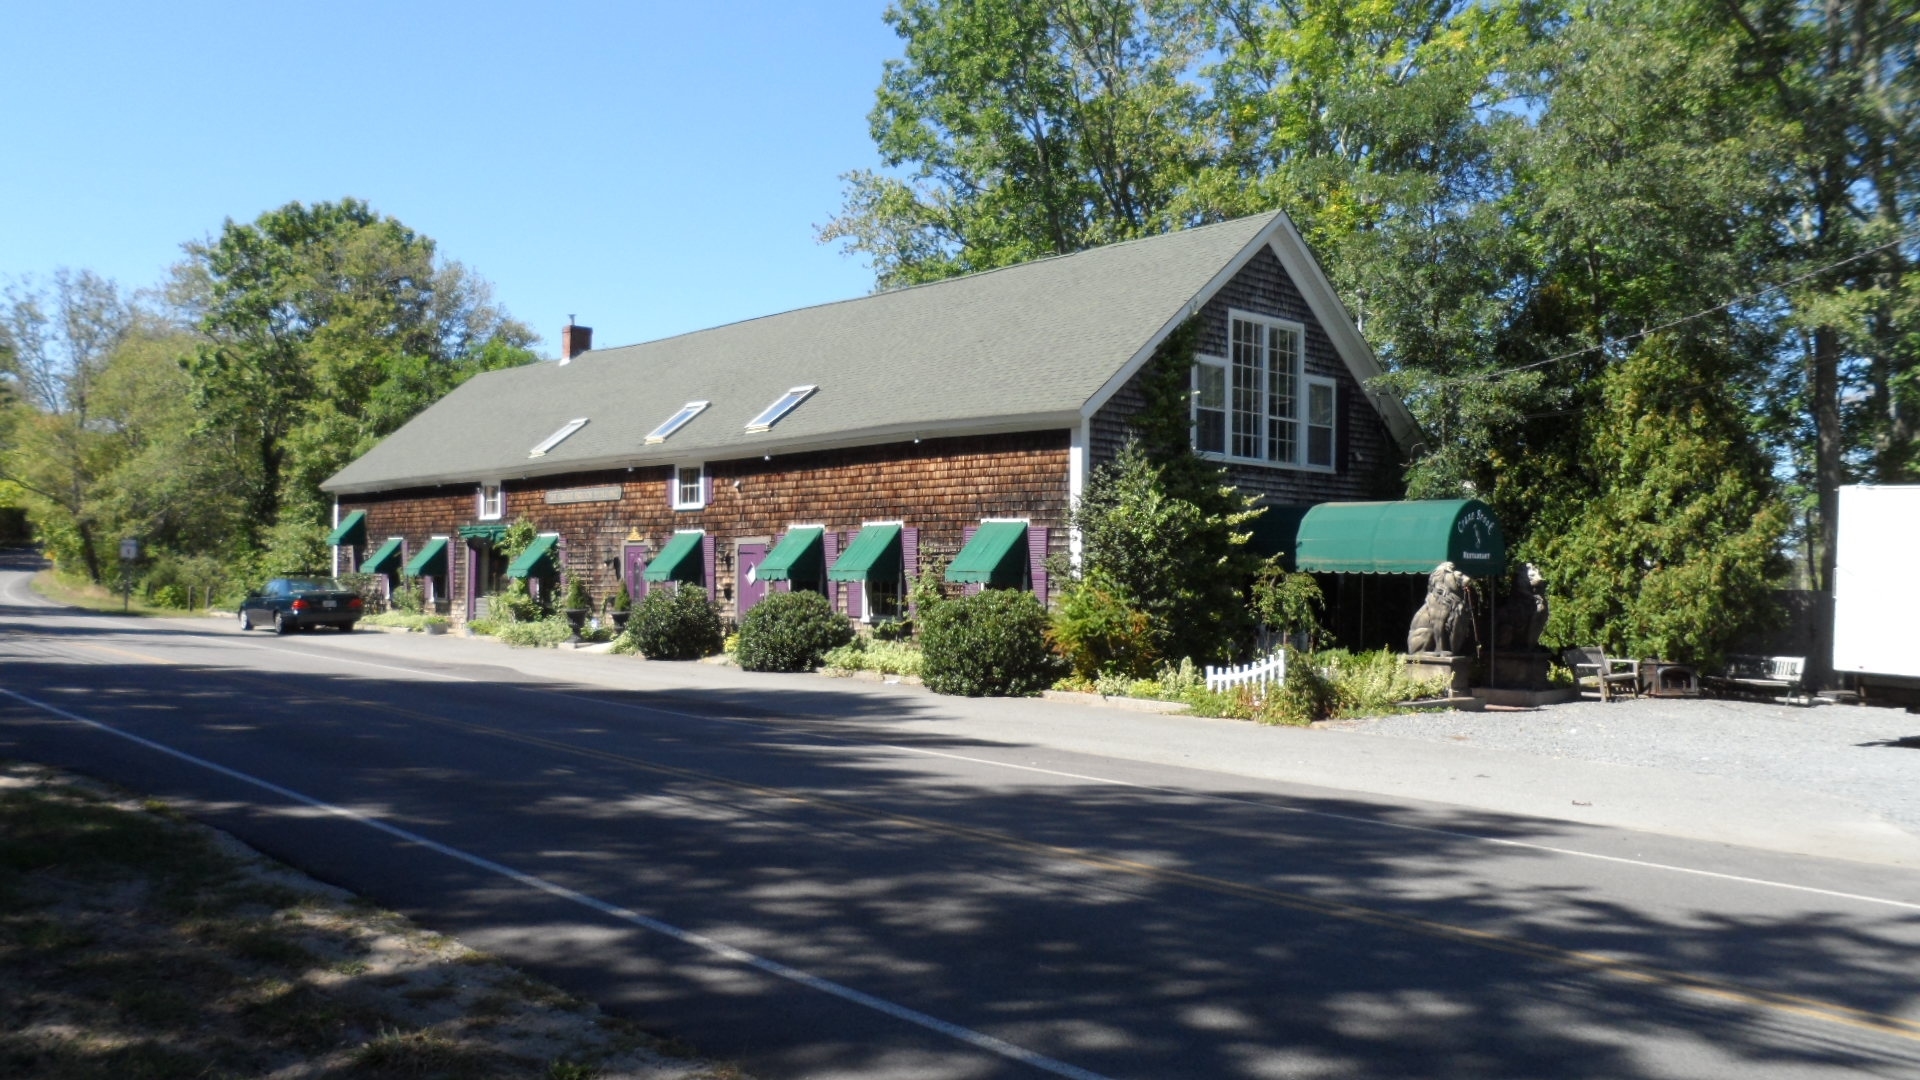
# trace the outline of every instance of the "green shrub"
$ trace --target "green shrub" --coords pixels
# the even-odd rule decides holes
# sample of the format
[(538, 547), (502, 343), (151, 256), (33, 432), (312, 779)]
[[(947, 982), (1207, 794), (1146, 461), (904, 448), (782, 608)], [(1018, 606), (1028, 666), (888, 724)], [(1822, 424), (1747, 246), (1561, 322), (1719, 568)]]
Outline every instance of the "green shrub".
[(1123, 590), (1100, 574), (1091, 574), (1083, 580), (1066, 583), (1048, 631), (1048, 641), (1071, 665), (1076, 675), (1090, 682), (1113, 676), (1135, 679), (1152, 673), (1157, 654), (1152, 617), (1129, 602)]
[(391, 605), (394, 610), (410, 613), (421, 613), (424, 608), (424, 592), (416, 578), (414, 581), (394, 589), (391, 596)]
[(556, 616), (537, 620), (509, 622), (498, 625), (496, 636), (501, 642), (514, 647), (553, 647), (570, 639), (572, 635), (571, 627), (565, 618)]
[(577, 574), (570, 576), (562, 605), (565, 610), (585, 610), (591, 607), (591, 600), (582, 575)]
[(488, 598), (487, 610), (491, 619), (498, 622), (525, 622), (541, 620), (545, 613), (541, 605), (531, 594), (524, 579), (514, 578), (509, 580), (503, 591)]
[(721, 620), (704, 589), (689, 584), (654, 589), (634, 608), (625, 634), (641, 654), (650, 659), (689, 660), (721, 652), (723, 640)]
[(1330, 668), (1333, 708), (1342, 716), (1363, 715), (1389, 709), (1403, 702), (1445, 694), (1448, 680), (1445, 676), (1415, 678), (1400, 655), (1385, 649), (1357, 654), (1335, 651), (1299, 658)]
[(923, 668), (924, 655), (920, 648), (908, 642), (862, 639), (857, 637), (848, 643), (829, 651), (823, 657), (823, 665), (833, 672), (871, 671), (885, 675), (901, 675), (918, 676)]
[(632, 604), (631, 595), (626, 587), (623, 585), (615, 591), (612, 608), (615, 612), (627, 612), (631, 610)]
[(910, 640), (914, 632), (913, 622), (909, 619), (887, 619), (874, 623), (871, 629), (871, 636), (874, 641), (888, 642)]
[(1337, 701), (1334, 681), (1319, 672), (1311, 655), (1297, 652), (1286, 646), (1287, 660), (1284, 677), (1277, 690), (1271, 691), (1261, 703), (1255, 718), (1266, 723), (1304, 725), (1327, 717), (1333, 713)]
[(1047, 644), (1048, 618), (1031, 592), (991, 589), (969, 596), (936, 604), (922, 613), (921, 642), (923, 653), (922, 675), (927, 686), (939, 693), (969, 696), (1025, 696), (1040, 693), (1064, 673), (1066, 665)]
[(819, 666), (825, 653), (852, 640), (854, 634), (846, 619), (834, 612), (824, 596), (809, 590), (769, 594), (749, 611), (741, 623), (735, 657), (742, 669), (753, 671), (809, 671)]

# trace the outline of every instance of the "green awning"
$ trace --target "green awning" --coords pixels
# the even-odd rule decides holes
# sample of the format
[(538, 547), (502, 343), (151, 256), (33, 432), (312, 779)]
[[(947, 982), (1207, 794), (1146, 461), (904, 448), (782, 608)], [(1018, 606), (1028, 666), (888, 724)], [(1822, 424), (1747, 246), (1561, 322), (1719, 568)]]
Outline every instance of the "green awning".
[(649, 582), (679, 581), (701, 583), (705, 577), (702, 550), (705, 533), (698, 531), (684, 531), (675, 533), (662, 549), (658, 556), (649, 562), (644, 577)]
[(390, 572), (398, 568), (399, 556), (404, 542), (401, 538), (395, 537), (388, 540), (360, 565), (359, 572), (369, 574)]
[(891, 581), (900, 578), (903, 562), (900, 524), (864, 526), (852, 542), (828, 571), (828, 579), (835, 581)]
[(1450, 562), (1462, 572), (1475, 577), (1496, 576), (1504, 572), (1505, 547), (1501, 528), (1488, 507), (1475, 499), (1321, 504), (1313, 507), (1301, 521), (1298, 531), (1297, 569), (1311, 572), (1427, 574), (1442, 562)]
[(434, 538), (412, 559), (403, 568), (403, 575), (409, 577), (418, 577), (424, 575), (437, 576), (444, 575), (447, 571), (447, 554), (448, 542), (446, 538)]
[(504, 536), (507, 526), (502, 523), (489, 523), (461, 526), (455, 531), (463, 540), (484, 540), (490, 543), (497, 544)]
[(364, 544), (366, 536), (366, 529), (365, 525), (366, 511), (356, 510), (343, 519), (326, 540), (328, 546), (350, 546)]
[(1313, 508), (1308, 505), (1286, 504), (1267, 504), (1265, 512), (1246, 526), (1252, 535), (1248, 546), (1262, 556), (1281, 555), (1283, 568), (1290, 570), (1296, 569), (1299, 527), (1306, 514)]
[(984, 521), (945, 571), (945, 580), (949, 582), (976, 583), (1005, 588), (1019, 588), (1026, 582), (1029, 569), (1026, 541), (1028, 526), (1024, 521)]
[(755, 573), (756, 580), (799, 580), (805, 582), (819, 582), (823, 576), (824, 566), (823, 527), (799, 527), (789, 531), (759, 565)]
[(536, 537), (520, 556), (511, 562), (507, 570), (507, 575), (512, 578), (525, 578), (531, 575), (538, 575), (544, 562), (544, 570), (549, 573), (558, 572), (552, 556), (558, 539), (557, 535), (543, 535)]

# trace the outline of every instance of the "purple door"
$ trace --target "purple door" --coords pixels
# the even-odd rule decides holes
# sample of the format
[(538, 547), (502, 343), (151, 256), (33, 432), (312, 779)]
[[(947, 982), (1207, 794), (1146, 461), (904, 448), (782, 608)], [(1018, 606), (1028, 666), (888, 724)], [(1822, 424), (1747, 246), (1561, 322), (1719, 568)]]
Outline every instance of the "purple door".
[(768, 545), (764, 543), (742, 543), (737, 546), (736, 568), (737, 572), (736, 594), (737, 600), (736, 617), (744, 617), (748, 611), (765, 597), (767, 590), (767, 582), (758, 579), (757, 569), (767, 555)]
[(627, 545), (624, 554), (624, 582), (630, 598), (637, 603), (646, 593), (646, 582), (644, 576), (648, 562), (647, 549), (644, 545)]

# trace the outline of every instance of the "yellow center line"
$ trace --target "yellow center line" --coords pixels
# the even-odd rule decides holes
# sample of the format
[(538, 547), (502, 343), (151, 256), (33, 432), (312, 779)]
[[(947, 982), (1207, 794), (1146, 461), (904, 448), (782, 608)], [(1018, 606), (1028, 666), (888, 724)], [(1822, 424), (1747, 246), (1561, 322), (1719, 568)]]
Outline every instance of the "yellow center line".
[[(311, 697), (372, 709), (445, 728), (487, 736), (652, 773), (822, 809), (879, 823), (983, 844), (1264, 903), (1272, 906), (1457, 942), (1641, 984), (1674, 990), (1920, 1042), (1920, 1022), (1793, 994), (1745, 986), (1707, 977), (1650, 966), (1581, 950), (1566, 949), (1500, 933), (1299, 894), (1023, 838), (1006, 833), (882, 810), (790, 789), (777, 788), (473, 722), (457, 720), (384, 702), (325, 691), (310, 691)], [(175, 662), (126, 650), (77, 642), (75, 646), (176, 667)], [(232, 669), (219, 669), (234, 680), (285, 688), (264, 678)]]

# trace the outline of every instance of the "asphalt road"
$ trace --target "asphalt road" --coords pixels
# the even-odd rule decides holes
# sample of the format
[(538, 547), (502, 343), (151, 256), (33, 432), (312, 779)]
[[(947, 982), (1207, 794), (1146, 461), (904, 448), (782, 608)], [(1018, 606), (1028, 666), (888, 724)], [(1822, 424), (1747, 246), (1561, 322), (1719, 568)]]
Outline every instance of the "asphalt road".
[(775, 1078), (1190, 1077), (1920, 1077), (1920, 872), (1550, 821), (967, 735), (968, 721), (1003, 705), (875, 694), (814, 677), (709, 677), (689, 667), (574, 655), (524, 662), (475, 643), (319, 632), (280, 638), (209, 621), (120, 619), (53, 608), (31, 594), (20, 560), (0, 567), (0, 756), (58, 764), (159, 795), (275, 856), (533, 970), (651, 1028)]

